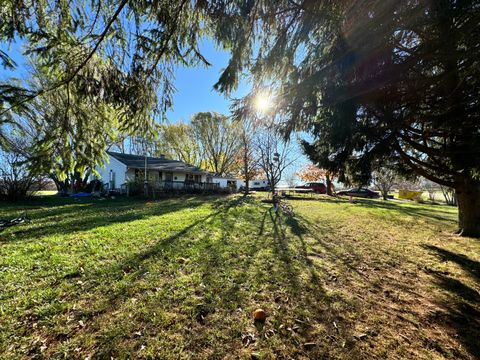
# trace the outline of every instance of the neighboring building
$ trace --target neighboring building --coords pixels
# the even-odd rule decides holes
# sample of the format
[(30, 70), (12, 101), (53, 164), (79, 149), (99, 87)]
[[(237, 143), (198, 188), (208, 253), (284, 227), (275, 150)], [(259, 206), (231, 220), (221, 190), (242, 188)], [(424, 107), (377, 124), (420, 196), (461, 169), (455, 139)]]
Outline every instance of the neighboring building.
[[(219, 187), (224, 189), (229, 188), (235, 190), (242, 190), (245, 186), (245, 181), (237, 178), (233, 176), (213, 176), (213, 182), (219, 185)], [(261, 179), (255, 179), (249, 181), (249, 186), (250, 190), (266, 190), (268, 187), (268, 181)]]
[[(265, 190), (269, 187), (268, 182), (267, 180), (261, 179), (254, 179), (249, 181), (249, 189), (252, 190)], [(245, 181), (241, 180), (239, 180), (237, 184), (238, 184), (238, 188), (242, 188), (245, 187)]]
[(220, 188), (225, 189), (229, 189), (236, 190), (240, 188), (243, 182), (235, 177), (233, 176), (214, 176), (212, 182), (218, 184)]
[(190, 185), (201, 184), (213, 184), (213, 175), (195, 166), (176, 160), (167, 159), (163, 156), (157, 157), (150, 157), (112, 152), (107, 152), (109, 157), (104, 167), (96, 167), (102, 181), (108, 189), (124, 190), (128, 182), (134, 181), (143, 182), (145, 178), (145, 169), (147, 169), (148, 184), (157, 184), (160, 186), (167, 186), (174, 189), (184, 188), (186, 184)]

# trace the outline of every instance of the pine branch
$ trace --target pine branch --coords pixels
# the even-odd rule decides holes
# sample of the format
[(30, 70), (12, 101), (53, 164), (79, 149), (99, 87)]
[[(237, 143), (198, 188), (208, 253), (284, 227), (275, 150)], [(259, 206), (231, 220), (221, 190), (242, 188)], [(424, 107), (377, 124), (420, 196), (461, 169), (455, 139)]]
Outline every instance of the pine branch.
[(37, 91), (32, 95), (30, 95), (0, 112), (0, 116), (21, 105), (33, 100), (39, 96), (57, 89), (72, 82), (78, 74), (87, 64), (97, 51), (103, 41), (108, 33), (111, 27), (129, 0), (122, 0), (122, 2), (119, 6), (114, 14), (110, 19), (105, 28), (94, 47), (80, 65), (76, 68), (74, 72), (65, 79), (54, 85), (48, 88)]

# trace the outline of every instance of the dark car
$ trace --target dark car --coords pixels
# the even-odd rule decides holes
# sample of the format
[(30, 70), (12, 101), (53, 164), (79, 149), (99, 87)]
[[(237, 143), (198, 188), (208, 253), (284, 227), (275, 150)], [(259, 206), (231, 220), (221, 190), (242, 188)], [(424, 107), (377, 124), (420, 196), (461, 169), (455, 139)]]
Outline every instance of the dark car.
[(303, 185), (298, 185), (294, 187), (297, 189), (309, 189), (313, 190), (313, 192), (320, 194), (326, 194), (326, 188), (325, 184), (318, 182), (310, 182)]
[(379, 198), (381, 195), (377, 192), (364, 188), (353, 188), (351, 189), (337, 192), (337, 195), (341, 195), (357, 197), (368, 198)]

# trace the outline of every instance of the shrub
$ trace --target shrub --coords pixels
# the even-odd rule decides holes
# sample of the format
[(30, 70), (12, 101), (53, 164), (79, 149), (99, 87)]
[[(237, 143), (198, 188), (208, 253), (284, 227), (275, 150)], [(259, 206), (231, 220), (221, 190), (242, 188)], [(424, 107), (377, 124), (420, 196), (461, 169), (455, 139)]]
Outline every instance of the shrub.
[(45, 178), (34, 174), (29, 170), (26, 156), (20, 151), (13, 149), (8, 150), (0, 150), (0, 198), (7, 200), (16, 200), (21, 199), (33, 194), (34, 191), (42, 188), (42, 184), (45, 182)]
[(142, 180), (130, 180), (128, 181), (127, 182), (127, 187), (129, 196), (135, 196), (142, 195), (144, 192), (144, 181)]

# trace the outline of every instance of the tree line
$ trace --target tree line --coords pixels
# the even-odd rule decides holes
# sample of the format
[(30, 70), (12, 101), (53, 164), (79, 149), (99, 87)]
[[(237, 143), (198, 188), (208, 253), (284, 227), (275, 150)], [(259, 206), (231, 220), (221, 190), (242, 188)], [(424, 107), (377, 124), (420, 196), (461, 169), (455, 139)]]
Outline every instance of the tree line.
[[(337, 173), (340, 179), (367, 183), (376, 169), (388, 166), (400, 173), (416, 174), (455, 191), (459, 209), (459, 231), (466, 235), (480, 236), (480, 65), (480, 5), (478, 1), (435, 0), (403, 1), (346, 0), (336, 1), (300, 0), (258, 1), (230, 0), (160, 1), (98, 0), (52, 1), (4, 0), (0, 12), (0, 43), (7, 44), (22, 38), (25, 56), (36, 66), (29, 83), (8, 78), (0, 84), (0, 141), (4, 147), (10, 145), (5, 135), (11, 126), (19, 126), (25, 117), (34, 117), (41, 130), (34, 163), (37, 170), (55, 170), (62, 178), (66, 171), (82, 171), (90, 164), (100, 162), (105, 155), (106, 145), (115, 131), (147, 134), (155, 124), (153, 114), (162, 120), (172, 104), (175, 66), (209, 65), (199, 48), (201, 38), (208, 36), (232, 55), (214, 87), (227, 95), (237, 86), (241, 76), (248, 72), (254, 85), (253, 93), (266, 86), (275, 94), (276, 111), (286, 139), (295, 131), (307, 131), (314, 139), (304, 143), (304, 149), (314, 163), (327, 170)], [(5, 67), (15, 67), (14, 60), (2, 49), (0, 60)], [(52, 102), (62, 106), (51, 109)]]
[[(119, 132), (106, 143), (107, 150), (144, 156), (163, 157), (172, 160), (179, 160), (220, 177), (234, 177), (245, 181), (245, 191), (248, 192), (251, 179), (266, 178), (272, 191), (281, 179), (285, 169), (292, 165), (295, 159), (291, 144), (285, 140), (276, 126), (268, 125), (258, 118), (254, 121), (241, 120), (215, 112), (199, 112), (192, 116), (189, 123), (181, 122), (170, 124), (155, 124), (150, 131), (142, 136), (135, 136)], [(83, 191), (87, 189), (91, 180), (95, 178), (97, 167), (105, 164), (92, 164), (81, 169), (50, 169), (47, 164), (51, 160), (35, 152), (40, 144), (38, 137), (38, 128), (35, 123), (24, 123), (22, 129), (6, 137), (11, 145), (0, 152), (0, 196), (12, 200), (21, 199), (31, 194), (32, 188), (37, 189), (49, 179), (53, 181), (60, 192)], [(42, 161), (45, 167), (40, 170), (33, 167), (37, 161)], [(82, 155), (73, 147), (70, 156), (74, 157)], [(53, 148), (61, 146), (58, 142)]]

